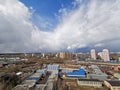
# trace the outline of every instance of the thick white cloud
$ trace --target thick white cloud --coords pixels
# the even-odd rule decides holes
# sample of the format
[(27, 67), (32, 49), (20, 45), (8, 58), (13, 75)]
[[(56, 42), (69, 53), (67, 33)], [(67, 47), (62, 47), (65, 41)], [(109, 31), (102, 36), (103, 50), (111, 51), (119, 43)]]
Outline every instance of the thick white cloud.
[(67, 10), (67, 8), (60, 9), (58, 13), (62, 13), (60, 22), (57, 26), (53, 31), (47, 32), (40, 30), (34, 25), (33, 26), (32, 22), (28, 20), (31, 18), (31, 14), (27, 7), (19, 1), (17, 0), (3, 0), (5, 1), (0, 1), (0, 18), (1, 16), (0, 20), (0, 52), (16, 52), (27, 51), (52, 50), (71, 49), (89, 47), (100, 47), (111, 48), (111, 50), (118, 49), (118, 51), (120, 51), (119, 47), (120, 41), (120, 17), (119, 19), (120, 11), (120, 0), (91, 0), (87, 3), (85, 3), (81, 0), (77, 0), (73, 3), (75, 7), (75, 5), (79, 5), (79, 7), (75, 9), (69, 10)]
[[(45, 48), (50, 49), (56, 50), (57, 49), (71, 49), (87, 47), (93, 48), (94, 47), (113, 48), (112, 50), (116, 49), (120, 50), (119, 48), (120, 40), (120, 18), (119, 19), (120, 11), (120, 1), (118, 0), (91, 0), (90, 2), (86, 3), (82, 2), (81, 0), (77, 0), (76, 2), (77, 4), (75, 5), (80, 5), (79, 8), (75, 9), (71, 11), (67, 10), (64, 7), (62, 12), (62, 9), (60, 9), (60, 13), (63, 12), (62, 16), (62, 20), (61, 22), (54, 31), (55, 32), (50, 33), (46, 33), (44, 36), (45, 39), (43, 39), (42, 44)], [(37, 35), (39, 36), (34, 38), (40, 38), (41, 36), (42, 35)], [(39, 42), (40, 47), (41, 46), (41, 42)], [(36, 36), (35, 34), (34, 36)], [(46, 46), (47, 45), (49, 46)]]
[(30, 23), (29, 19), (31, 15), (31, 14), (28, 9), (28, 8), (23, 5), (25, 4), (23, 4), (17, 0), (1, 0), (0, 3), (0, 52), (22, 52), (29, 51), (30, 46), (28, 45), (31, 44), (31, 33), (34, 28), (33, 29), (32, 23)]

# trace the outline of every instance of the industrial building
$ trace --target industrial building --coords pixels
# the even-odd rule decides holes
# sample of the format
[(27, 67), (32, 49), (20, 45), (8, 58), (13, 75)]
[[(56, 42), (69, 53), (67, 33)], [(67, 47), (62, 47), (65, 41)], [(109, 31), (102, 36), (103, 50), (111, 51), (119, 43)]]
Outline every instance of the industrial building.
[(85, 78), (86, 77), (86, 73), (84, 69), (85, 68), (81, 68), (77, 71), (69, 72), (67, 73), (67, 77), (78, 78)]
[(100, 80), (96, 79), (78, 79), (77, 81), (78, 85), (83, 86), (87, 86), (100, 87), (102, 86), (102, 82)]
[[(18, 85), (14, 88), (12, 90), (24, 90), (24, 88), (27, 90), (28, 89), (29, 90), (29, 89), (32, 89), (35, 88), (37, 83), (40, 82), (40, 79), (41, 79), (42, 75), (46, 75), (47, 72), (46, 71), (45, 69), (40, 70), (40, 69), (36, 71), (37, 72), (28, 77), (27, 79), (23, 81), (20, 85)], [(44, 84), (46, 85), (47, 80), (46, 81)], [(44, 85), (42, 86), (42, 89)], [(20, 88), (23, 88), (23, 89), (20, 89)], [(23, 88), (23, 87), (25, 87)], [(26, 89), (26, 88), (28, 88)], [(43, 90), (44, 90), (44, 89)]]
[(104, 73), (100, 70), (98, 66), (94, 65), (91, 66), (94, 72), (93, 74), (88, 74), (88, 76), (90, 79), (94, 79), (105, 80), (107, 79), (108, 75)]
[(104, 83), (109, 90), (120, 90), (120, 81), (118, 80), (110, 81), (112, 80), (108, 81), (107, 81)]
[(50, 64), (48, 65), (47, 66), (47, 71), (50, 71), (52, 75), (50, 76), (55, 77), (58, 75), (58, 71), (60, 67), (60, 65), (58, 64)]

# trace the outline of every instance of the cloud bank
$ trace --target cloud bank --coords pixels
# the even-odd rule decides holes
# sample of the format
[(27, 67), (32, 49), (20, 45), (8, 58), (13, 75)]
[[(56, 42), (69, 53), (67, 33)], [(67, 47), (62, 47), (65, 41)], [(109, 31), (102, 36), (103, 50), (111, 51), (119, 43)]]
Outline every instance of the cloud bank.
[(0, 18), (1, 16), (0, 20), (0, 52), (21, 52), (40, 51), (44, 51), (42, 50), (50, 51), (69, 50), (73, 49), (89, 47), (90, 48), (109, 48), (112, 50), (120, 51), (119, 47), (120, 41), (120, 17), (119, 19), (120, 11), (120, 0), (88, 0), (88, 2), (83, 2), (86, 0), (78, 0), (74, 1), (74, 8), (77, 4), (77, 8), (70, 10), (68, 9), (70, 8), (62, 8), (58, 11), (61, 13), (59, 19), (61, 19), (59, 24), (53, 30), (49, 32), (41, 30), (31, 21), (30, 22), (31, 14), (32, 14), (29, 9), (29, 8), (24, 5), (24, 4), (17, 0), (2, 0), (4, 1), (0, 1)]
[(0, 52), (21, 52), (28, 51), (29, 47), (30, 47), (29, 45), (31, 42), (31, 33), (33, 29), (32, 23), (30, 23), (29, 19), (31, 15), (31, 14), (28, 9), (28, 8), (23, 5), (25, 4), (23, 4), (17, 0), (1, 0), (0, 3)]

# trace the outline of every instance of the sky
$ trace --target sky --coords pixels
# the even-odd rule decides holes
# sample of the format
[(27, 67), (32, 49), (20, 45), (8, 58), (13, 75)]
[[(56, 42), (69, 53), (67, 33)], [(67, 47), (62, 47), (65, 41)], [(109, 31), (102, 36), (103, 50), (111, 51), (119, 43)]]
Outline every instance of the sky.
[(120, 52), (120, 17), (120, 0), (53, 0), (0, 0), (0, 49), (0, 53), (24, 52), (38, 52), (47, 51), (51, 52), (62, 51), (73, 51), (73, 50), (81, 52), (88, 52), (91, 50), (90, 49), (94, 48), (99, 51), (102, 51), (103, 48), (106, 48), (113, 52)]

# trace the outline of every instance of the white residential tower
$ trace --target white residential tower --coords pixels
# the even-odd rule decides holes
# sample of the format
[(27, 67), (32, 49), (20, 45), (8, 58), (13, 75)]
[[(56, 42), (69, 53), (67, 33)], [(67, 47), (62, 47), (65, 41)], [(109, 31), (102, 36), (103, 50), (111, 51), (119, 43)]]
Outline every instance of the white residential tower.
[(90, 51), (91, 55), (91, 59), (96, 60), (96, 54), (95, 49), (91, 49), (91, 53)]

